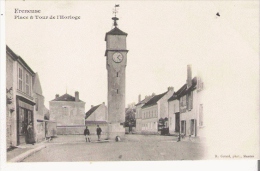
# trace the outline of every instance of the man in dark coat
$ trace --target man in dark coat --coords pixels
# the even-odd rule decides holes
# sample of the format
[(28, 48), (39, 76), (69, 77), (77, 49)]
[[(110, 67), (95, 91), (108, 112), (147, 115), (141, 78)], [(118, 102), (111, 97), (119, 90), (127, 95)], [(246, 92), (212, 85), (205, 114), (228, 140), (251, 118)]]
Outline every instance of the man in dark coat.
[(87, 126), (86, 127), (84, 131), (84, 133), (86, 140), (87, 143), (88, 141), (91, 142), (90, 139), (90, 132)]
[(96, 130), (98, 137), (98, 141), (100, 141), (101, 134), (102, 130), (99, 126), (100, 125), (97, 125), (97, 129)]

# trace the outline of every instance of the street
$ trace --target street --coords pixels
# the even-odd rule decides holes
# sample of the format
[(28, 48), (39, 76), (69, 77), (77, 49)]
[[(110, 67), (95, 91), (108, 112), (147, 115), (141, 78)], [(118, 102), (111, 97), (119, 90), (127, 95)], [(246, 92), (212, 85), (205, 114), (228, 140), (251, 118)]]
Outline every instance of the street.
[(81, 161), (150, 161), (177, 160), (198, 160), (203, 159), (203, 143), (196, 143), (188, 141), (176, 142), (177, 138), (172, 136), (148, 135), (139, 135), (127, 134), (124, 141), (117, 142), (113, 141), (105, 141), (97, 142), (97, 135), (91, 135), (92, 143), (86, 143), (83, 135), (60, 135), (56, 138), (55, 138), (50, 142), (46, 142), (47, 148), (44, 149), (26, 158), (23, 162), (58, 162)]

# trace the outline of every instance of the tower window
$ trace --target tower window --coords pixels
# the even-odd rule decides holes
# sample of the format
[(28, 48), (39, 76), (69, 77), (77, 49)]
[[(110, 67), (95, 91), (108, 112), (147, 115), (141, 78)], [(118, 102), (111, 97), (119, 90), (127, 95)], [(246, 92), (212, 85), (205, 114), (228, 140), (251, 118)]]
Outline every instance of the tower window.
[(118, 93), (118, 88), (117, 90), (117, 95)]
[(118, 71), (117, 73), (117, 78), (118, 76)]

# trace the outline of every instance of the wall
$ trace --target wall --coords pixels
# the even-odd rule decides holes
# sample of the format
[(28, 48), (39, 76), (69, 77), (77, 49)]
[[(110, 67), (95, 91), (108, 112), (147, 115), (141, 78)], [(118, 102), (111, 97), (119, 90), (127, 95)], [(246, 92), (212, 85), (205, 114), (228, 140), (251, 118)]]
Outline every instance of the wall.
[[(57, 134), (60, 135), (82, 135), (84, 134), (85, 124), (83, 127), (83, 125), (81, 126), (66, 126), (68, 127), (62, 126), (57, 126)], [(89, 124), (87, 125), (91, 135), (96, 135), (96, 132), (97, 124)], [(99, 124), (100, 128), (102, 129), (102, 133), (100, 134), (104, 135), (107, 135), (108, 128), (107, 124)]]
[(169, 132), (170, 134), (174, 134), (175, 132), (175, 120), (176, 114), (174, 113), (179, 112), (179, 100), (175, 99), (177, 100), (169, 101), (168, 103), (169, 107), (168, 105), (169, 113)]
[(180, 115), (180, 119), (181, 121), (185, 120), (186, 122), (186, 134), (187, 136), (190, 135), (190, 123), (191, 119), (196, 119), (197, 125), (196, 130), (198, 134), (198, 119), (197, 106), (196, 108), (197, 104), (197, 92), (195, 89), (193, 92), (193, 108), (190, 110), (186, 110), (186, 112), (185, 113), (181, 113)]
[(107, 35), (107, 43), (106, 41), (107, 49), (109, 50), (120, 49), (122, 50), (126, 49), (126, 36), (124, 35)]
[(89, 121), (107, 121), (108, 119), (108, 115), (107, 106), (106, 108), (105, 104), (102, 103), (87, 119)]
[[(84, 125), (85, 123), (85, 102), (78, 102), (60, 101), (51, 101), (49, 102), (50, 110), (50, 120), (55, 120), (57, 123), (57, 125)], [(66, 108), (63, 107), (66, 106)]]
[[(142, 112), (142, 134), (157, 134), (158, 132), (158, 122), (160, 115), (158, 113), (158, 105), (152, 105), (154, 106), (147, 107), (141, 110)], [(149, 114), (150, 111), (150, 116)]]
[(172, 96), (174, 91), (173, 90), (172, 88), (171, 90), (170, 90), (157, 102), (159, 106), (159, 112), (160, 118), (164, 118), (167, 117), (167, 118), (169, 117), (168, 112), (168, 99)]
[[(11, 91), (5, 95), (11, 100), (10, 103), (11, 104), (7, 104), (6, 109), (6, 147), (9, 148), (12, 144), (12, 115), (16, 114), (15, 113), (15, 109), (13, 99), (14, 101), (13, 91)], [(7, 54), (6, 57), (6, 89), (10, 90), (11, 87), (13, 90), (13, 63), (14, 63), (11, 57)]]
[(136, 117), (135, 115), (136, 121), (136, 127), (135, 131), (138, 133), (140, 133), (142, 129), (142, 112), (141, 107), (144, 105), (142, 104), (137, 106), (136, 107)]

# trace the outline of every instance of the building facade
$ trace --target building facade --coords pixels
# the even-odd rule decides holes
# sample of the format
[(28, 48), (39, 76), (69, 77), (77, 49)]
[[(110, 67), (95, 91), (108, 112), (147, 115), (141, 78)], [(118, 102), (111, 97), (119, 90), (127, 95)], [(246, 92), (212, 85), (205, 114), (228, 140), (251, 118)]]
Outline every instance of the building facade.
[(50, 118), (51, 120), (55, 120), (57, 122), (57, 126), (60, 126), (85, 125), (85, 102), (80, 100), (79, 97), (79, 92), (76, 91), (75, 93), (75, 97), (72, 96), (68, 94), (67, 93), (61, 96), (60, 96), (57, 94), (56, 93), (55, 99), (49, 102), (50, 112)]
[(91, 107), (89, 111), (87, 111), (85, 117), (86, 121), (106, 121), (107, 123), (108, 118), (108, 114), (107, 107), (104, 102), (103, 103), (95, 106), (91, 105)]
[[(34, 86), (37, 81), (38, 83), (36, 84), (40, 85), (38, 76), (21, 57), (17, 55), (6, 45), (6, 96), (7, 100), (6, 115), (6, 123), (7, 135), (6, 133), (7, 148), (18, 145), (26, 143), (26, 132), (28, 124), (31, 122), (33, 123), (33, 128), (35, 140), (37, 141), (37, 119), (40, 118), (44, 119), (43, 112), (42, 111), (44, 107), (43, 101), (44, 97), (41, 91), (38, 86)], [(43, 103), (37, 103), (37, 97), (41, 95)], [(36, 102), (38, 107), (37, 113), (35, 108)]]
[(145, 96), (145, 97), (142, 101), (141, 99), (141, 95), (138, 96), (138, 103), (134, 106), (136, 106), (136, 117), (135, 115), (136, 123), (136, 127), (135, 132), (137, 133), (141, 133), (142, 131), (142, 109), (141, 107), (151, 99), (154, 95), (154, 94), (150, 96)]
[(204, 132), (203, 109), (203, 83), (201, 77), (194, 77), (192, 80), (192, 72), (191, 65), (187, 65), (187, 82), (176, 92), (173, 95), (168, 101), (169, 105), (169, 120), (171, 120), (169, 128), (171, 134), (176, 134), (180, 132), (183, 136), (196, 137), (204, 137)]
[[(173, 92), (174, 92), (173, 87), (168, 87), (168, 90), (164, 93), (158, 95), (154, 95), (150, 100), (141, 107), (142, 117), (142, 133), (147, 134), (145, 133), (156, 134), (161, 130), (159, 122), (160, 119), (164, 119), (168, 120), (168, 99), (172, 96)], [(168, 126), (167, 121), (166, 124), (165, 123), (164, 128), (168, 128)]]

